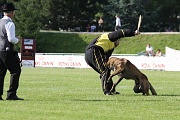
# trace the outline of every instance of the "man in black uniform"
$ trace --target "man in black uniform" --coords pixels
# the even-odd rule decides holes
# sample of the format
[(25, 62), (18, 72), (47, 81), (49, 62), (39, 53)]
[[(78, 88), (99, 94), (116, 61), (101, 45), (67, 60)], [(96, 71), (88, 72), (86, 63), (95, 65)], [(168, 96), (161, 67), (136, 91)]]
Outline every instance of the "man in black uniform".
[(17, 52), (13, 50), (14, 46), (14, 44), (17, 44), (19, 40), (15, 37), (15, 26), (13, 22), (12, 21), (13, 16), (14, 18), (15, 10), (16, 10), (13, 4), (11, 3), (4, 4), (2, 11), (3, 9), (4, 16), (0, 21), (0, 100), (3, 100), (2, 96), (3, 94), (4, 80), (7, 70), (9, 70), (11, 75), (10, 78), (10, 84), (9, 89), (7, 92), (7, 96), (6, 100), (23, 100), (23, 99), (18, 97), (16, 94), (19, 84), (19, 79), (21, 72), (20, 61)]
[[(108, 81), (108, 84), (107, 82), (105, 87), (104, 85), (104, 81), (107, 80), (110, 75), (110, 70), (107, 70), (106, 67), (106, 63), (114, 50), (114, 48), (118, 46), (119, 44), (119, 39), (125, 37), (129, 37), (134, 36), (139, 34), (139, 31), (136, 30), (135, 32), (131, 30), (127, 29), (121, 29), (123, 30), (119, 30), (109, 33), (105, 33), (96, 38), (86, 47), (85, 52), (85, 60), (89, 66), (93, 68), (94, 70), (100, 74), (100, 78), (102, 83), (102, 88), (105, 95), (110, 95), (113, 93), (109, 93), (110, 90), (113, 84), (113, 81), (111, 80)], [(114, 91), (113, 94), (119, 94), (118, 92)]]

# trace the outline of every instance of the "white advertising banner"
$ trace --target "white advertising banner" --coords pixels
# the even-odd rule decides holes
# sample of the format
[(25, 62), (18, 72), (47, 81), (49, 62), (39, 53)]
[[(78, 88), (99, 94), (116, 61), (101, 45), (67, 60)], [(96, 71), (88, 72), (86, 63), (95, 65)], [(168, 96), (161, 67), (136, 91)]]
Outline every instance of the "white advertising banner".
[(175, 50), (171, 48), (167, 47), (166, 48), (166, 58), (167, 62), (166, 65), (166, 69), (164, 70), (169, 71), (180, 71), (180, 50)]
[[(125, 58), (129, 60), (139, 69), (146, 69), (159, 70), (176, 71), (180, 71), (180, 51), (172, 49), (173, 48), (166, 47), (166, 56), (158, 57), (137, 56), (117, 56), (113, 55), (113, 57)], [(92, 67), (88, 66), (86, 62), (85, 63), (84, 55), (37, 55), (39, 54), (35, 55), (35, 67), (52, 67), (71, 68), (90, 68)], [(29, 60), (23, 60), (22, 63), (25, 66), (33, 66), (33, 61)]]
[(115, 56), (121, 58), (125, 58), (131, 61), (137, 68), (142, 69), (153, 69), (164, 70), (165, 68), (165, 57), (155, 57), (139, 56), (123, 56), (125, 57), (121, 56)]
[[(90, 68), (85, 61), (84, 56), (64, 55), (36, 55), (35, 62), (35, 66), (38, 67), (60, 67), (64, 68), (68, 67), (77, 68)], [(165, 57), (156, 57), (138, 56), (115, 56), (113, 57), (125, 58), (129, 60), (136, 66), (140, 69), (159, 69), (164, 70), (165, 68)]]
[(60, 67), (64, 68), (68, 67), (79, 68), (89, 68), (89, 67), (85, 61), (84, 58), (84, 56), (78, 56), (64, 55), (66, 56), (62, 55), (36, 55), (36, 59), (35, 66), (38, 67)]

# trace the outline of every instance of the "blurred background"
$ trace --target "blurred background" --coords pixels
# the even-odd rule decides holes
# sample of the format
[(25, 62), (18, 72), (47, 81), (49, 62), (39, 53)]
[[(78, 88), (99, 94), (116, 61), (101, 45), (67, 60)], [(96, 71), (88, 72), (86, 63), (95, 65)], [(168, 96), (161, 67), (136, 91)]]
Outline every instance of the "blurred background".
[[(146, 32), (179, 32), (180, 26), (180, 1), (178, 0), (118, 0), (65, 0), (6, 0), (1, 0), (0, 3), (1, 7), (5, 2), (13, 2), (18, 9), (16, 12), (15, 20), (16, 26), (18, 34), (24, 34), (23, 36), (27, 34), (33, 37), (35, 33), (36, 35), (36, 31), (43, 30), (54, 30), (67, 31), (86, 32), (87, 30), (86, 28), (89, 23), (90, 26), (94, 25), (98, 27), (98, 21), (101, 16), (103, 20), (103, 31), (113, 31), (115, 26), (115, 15), (118, 15), (121, 21), (121, 28), (130, 28), (135, 30), (137, 28), (137, 24), (139, 15), (143, 15), (143, 20), (141, 26), (141, 31)], [(99, 32), (97, 27), (95, 32)], [(0, 17), (3, 17), (1, 12)]]

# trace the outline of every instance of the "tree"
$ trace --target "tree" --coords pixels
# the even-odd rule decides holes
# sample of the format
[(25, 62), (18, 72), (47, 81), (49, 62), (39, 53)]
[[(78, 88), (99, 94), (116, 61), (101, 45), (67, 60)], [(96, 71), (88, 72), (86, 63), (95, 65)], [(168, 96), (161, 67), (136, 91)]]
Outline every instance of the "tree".
[(17, 30), (18, 35), (25, 37), (31, 37), (36, 36), (40, 29), (46, 29), (59, 30), (59, 28), (66, 29), (71, 28), (80, 27), (85, 29), (86, 23), (88, 23), (92, 21), (95, 15), (100, 7), (97, 7), (101, 5), (100, 1), (101, 2), (104, 3), (104, 1), (102, 0), (79, 0), (73, 1), (69, 0), (63, 1), (65, 0), (45, 0), (47, 1), (41, 0), (20, 0), (15, 4), (18, 9), (16, 13), (15, 22)]
[(170, 27), (173, 29), (178, 29), (180, 25), (180, 4), (179, 0), (170, 0), (172, 1), (166, 0), (126, 0), (74, 0), (76, 1), (68, 0), (6, 0), (9, 2), (19, 1), (15, 5), (20, 9), (16, 13), (16, 20), (15, 22), (18, 29), (18, 34), (28, 36), (35, 36), (40, 29), (48, 29), (55, 30), (64, 29), (66, 30), (71, 29), (75, 29), (76, 27), (80, 27), (82, 31), (85, 31), (85, 26), (88, 24), (93, 24), (93, 23), (97, 24), (97, 21), (100, 16), (103, 16), (104, 24), (105, 25), (104, 30), (106, 31), (110, 31), (114, 30), (115, 22), (115, 15), (117, 14), (120, 16), (122, 24), (122, 28), (130, 28), (135, 30), (137, 27), (138, 18), (140, 14), (144, 17), (142, 23), (140, 30), (144, 32), (148, 31), (149, 32), (164, 31), (166, 27)]
[(99, 11), (100, 5), (101, 5), (107, 1), (99, 0), (74, 0), (76, 1), (69, 0), (63, 1), (65, 0), (50, 0), (52, 1), (50, 4), (50, 8), (49, 10), (51, 14), (48, 18), (49, 18), (52, 24), (51, 25), (51, 29), (53, 29), (57, 30), (60, 28), (65, 29), (78, 27), (85, 28), (86, 24), (93, 21), (94, 18), (96, 13)]
[(163, 31), (167, 28), (169, 27), (172, 29), (176, 29), (177, 31), (180, 25), (180, 18), (177, 16), (180, 16), (180, 4), (179, 0), (170, 0), (172, 1), (166, 0), (145, 0), (147, 1), (141, 0), (108, 0), (109, 4), (104, 7), (104, 14), (107, 25), (112, 30), (114, 30), (114, 25), (115, 17), (114, 19), (115, 14), (119, 14), (120, 17), (122, 21), (122, 28), (131, 28), (135, 29), (137, 25), (137, 19), (139, 14), (141, 14), (143, 16), (142, 27), (141, 25), (141, 30), (145, 32), (146, 31), (150, 32)]
[(180, 22), (180, 18), (177, 17), (180, 16), (180, 4), (179, 0), (170, 0), (172, 1), (166, 0), (156, 0), (157, 5), (160, 6), (161, 6), (161, 10), (158, 13), (159, 17), (158, 15), (158, 21), (162, 30), (164, 30), (168, 28), (169, 29), (175, 31), (179, 31)]
[(43, 26), (42, 22), (45, 17), (45, 11), (44, 5), (50, 4), (47, 1), (41, 0), (23, 0), (16, 3), (16, 7), (19, 9), (16, 12), (15, 20), (17, 35), (19, 35), (23, 37), (32, 38), (36, 37), (36, 36), (39, 32), (39, 31)]
[[(152, 25), (151, 21), (155, 19), (157, 14), (158, 9), (153, 9), (152, 1), (150, 0), (145, 0), (147, 1), (141, 0), (109, 0), (109, 4), (104, 7), (104, 10), (105, 20), (108, 21), (107, 26), (109, 26), (109, 29), (114, 30), (115, 23), (115, 19), (114, 17), (116, 14), (121, 18), (122, 28), (130, 28), (135, 30), (137, 27), (138, 18), (140, 14), (143, 16), (142, 27), (141, 25), (141, 30), (146, 31), (150, 31), (154, 29), (149, 29), (149, 27), (156, 23), (154, 22)], [(110, 21), (112, 22), (109, 22)]]

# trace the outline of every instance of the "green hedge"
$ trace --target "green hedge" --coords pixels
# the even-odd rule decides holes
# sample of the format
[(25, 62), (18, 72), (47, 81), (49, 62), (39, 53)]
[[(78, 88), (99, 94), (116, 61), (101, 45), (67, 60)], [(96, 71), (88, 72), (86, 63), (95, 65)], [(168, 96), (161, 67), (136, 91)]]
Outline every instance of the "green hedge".
[[(37, 38), (37, 43), (36, 50), (37, 48), (37, 53), (84, 53), (84, 51), (86, 47), (89, 43), (90, 41), (99, 36), (99, 34), (85, 33), (66, 33), (56, 32), (58, 33), (50, 32), (40, 32)], [(140, 52), (144, 52), (146, 47), (147, 43), (150, 43), (153, 47), (156, 52), (157, 49), (161, 49), (164, 54), (165, 52), (165, 48), (166, 46), (170, 47), (174, 49), (180, 50), (180, 34), (152, 34), (148, 35), (146, 34), (142, 34), (135, 37), (131, 37), (123, 38), (120, 39), (120, 45), (115, 49), (114, 53), (117, 54), (135, 54)]]

